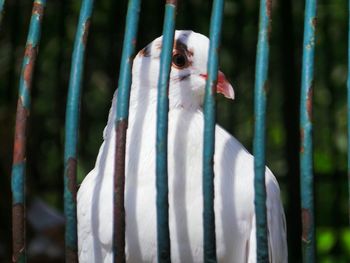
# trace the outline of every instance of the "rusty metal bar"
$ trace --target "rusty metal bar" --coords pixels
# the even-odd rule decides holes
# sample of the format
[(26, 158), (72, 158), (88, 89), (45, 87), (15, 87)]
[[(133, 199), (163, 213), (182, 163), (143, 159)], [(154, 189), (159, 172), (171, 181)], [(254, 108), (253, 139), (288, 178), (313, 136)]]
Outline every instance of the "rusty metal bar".
[(257, 250), (257, 262), (269, 262), (269, 256), (267, 232), (266, 194), (265, 175), (265, 148), (266, 126), (266, 92), (268, 72), (269, 50), (269, 41), (271, 14), (271, 0), (260, 0), (260, 7), (259, 30), (256, 61), (255, 84), (255, 96), (254, 100), (255, 116), (255, 126), (253, 152), (254, 152), (254, 170), (255, 174), (254, 178), (255, 200), (256, 228)]
[(303, 262), (315, 262), (315, 240), (314, 217), (314, 193), (313, 189), (314, 185), (313, 172), (312, 145), (312, 97), (314, 77), (314, 58), (315, 40), (316, 18), (316, 0), (306, 0), (305, 10), (303, 52), (302, 75), (301, 91), (300, 112), (300, 121), (301, 143), (300, 155), (301, 189), (302, 226), (302, 236), (303, 258)]
[(135, 50), (136, 40), (138, 28), (139, 16), (141, 0), (129, 0), (125, 27), (123, 49), (120, 65), (120, 71), (118, 83), (117, 103), (115, 124), (116, 134), (116, 147), (114, 175), (113, 226), (113, 262), (125, 262), (125, 210), (124, 206), (125, 184), (125, 162), (126, 140), (126, 134), (128, 123), (129, 104), (131, 81), (131, 73), (133, 57)]
[(29, 116), (31, 99), (30, 95), (32, 82), (32, 78), (36, 60), (38, 54), (38, 50), (41, 34), (41, 27), (46, 0), (34, 0), (33, 5), (32, 14), (30, 24), (20, 78), (19, 87), (19, 95), (17, 107), (14, 144), (12, 173), (11, 177), (12, 199), (12, 223), (13, 249), (12, 262), (26, 262), (26, 250), (25, 241), (26, 237), (25, 218), (25, 188), (26, 164), (27, 120)]
[(84, 66), (84, 57), (92, 11), (94, 0), (83, 0), (80, 11), (80, 15), (76, 31), (74, 47), (71, 65), (70, 79), (69, 86), (66, 109), (65, 147), (64, 160), (64, 209), (66, 221), (65, 234), (65, 254), (66, 262), (78, 262), (77, 249), (77, 230), (76, 207), (76, 199), (77, 187), (76, 183), (77, 163), (77, 149), (79, 122), (79, 113), (81, 93), (81, 85)]
[(168, 144), (168, 120), (169, 102), (168, 93), (172, 54), (174, 39), (176, 11), (177, 0), (166, 0), (165, 9), (165, 14), (163, 28), (163, 34), (159, 76), (158, 85), (157, 121), (156, 150), (156, 180), (157, 194), (156, 198), (157, 208), (157, 235), (158, 257), (158, 262), (164, 263), (171, 261), (171, 249), (169, 227), (169, 212), (168, 189), (168, 160), (167, 156)]
[(218, 69), (218, 57), (221, 33), (222, 22), (223, 16), (224, 0), (215, 0), (213, 3), (211, 16), (210, 31), (210, 43), (208, 57), (208, 63), (207, 67), (208, 77), (206, 82), (204, 104), (204, 140), (203, 163), (203, 209), (204, 249), (204, 262), (217, 262), (216, 251), (215, 223), (214, 202), (214, 151), (215, 147), (216, 103), (216, 93), (215, 93), (217, 81)]

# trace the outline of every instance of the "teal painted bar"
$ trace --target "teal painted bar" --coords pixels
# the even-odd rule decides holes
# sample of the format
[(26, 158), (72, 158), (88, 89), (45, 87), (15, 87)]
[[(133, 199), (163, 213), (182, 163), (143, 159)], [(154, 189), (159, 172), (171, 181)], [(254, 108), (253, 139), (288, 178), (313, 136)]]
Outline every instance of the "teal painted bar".
[(167, 1), (165, 7), (165, 14), (163, 28), (163, 34), (159, 76), (158, 85), (157, 123), (156, 146), (156, 184), (157, 194), (156, 198), (157, 210), (157, 235), (158, 257), (158, 262), (164, 263), (171, 261), (171, 254), (169, 226), (169, 212), (168, 189), (168, 160), (167, 156), (168, 144), (168, 122), (169, 100), (168, 96), (169, 80), (171, 65), (175, 26), (176, 8), (176, 1)]
[(66, 110), (65, 142), (64, 163), (65, 167), (64, 172), (64, 211), (66, 220), (65, 237), (65, 244), (66, 262), (77, 262), (77, 231), (76, 208), (76, 196), (77, 188), (76, 184), (77, 162), (77, 149), (79, 122), (79, 115), (81, 95), (81, 86), (84, 67), (84, 57), (89, 27), (94, 1), (92, 0), (83, 0), (81, 5), (80, 14), (75, 37), (74, 48), (72, 57), (70, 77), (67, 101)]
[(0, 30), (1, 28), (1, 23), (3, 15), (4, 9), (5, 0), (0, 0)]
[(139, 0), (129, 0), (124, 36), (123, 49), (121, 61), (120, 66), (120, 70), (118, 84), (118, 96), (116, 117), (116, 121), (121, 121), (128, 118), (129, 106), (129, 102), (131, 82), (131, 77), (132, 59), (134, 55), (135, 51), (136, 40), (138, 28), (139, 16), (141, 1)]
[(265, 174), (265, 149), (266, 127), (266, 90), (268, 74), (269, 58), (269, 37), (271, 6), (271, 1), (266, 1), (260, 0), (259, 31), (257, 49), (255, 80), (255, 91), (254, 104), (255, 124), (253, 149), (254, 157), (254, 170), (255, 174), (254, 178), (255, 196), (254, 200), (255, 204), (256, 224), (257, 254), (257, 262), (269, 263), (269, 257), (267, 231), (266, 195)]
[(30, 92), (31, 78), (29, 82), (28, 79), (25, 75), (26, 71), (31, 70), (31, 65), (34, 53), (36, 56), (41, 34), (41, 21), (43, 14), (43, 10), (46, 4), (46, 0), (35, 0), (33, 6), (32, 14), (27, 40), (26, 46), (26, 50), (22, 65), (22, 69), (20, 78), (19, 91), (19, 95), (24, 107), (28, 110), (30, 109), (30, 102), (31, 104), (30, 96)]
[(306, 0), (304, 24), (303, 58), (302, 65), (301, 101), (300, 102), (300, 120), (301, 142), (300, 156), (301, 190), (302, 225), (302, 237), (303, 261), (308, 263), (315, 262), (315, 240), (314, 217), (314, 193), (313, 188), (314, 184), (313, 173), (312, 142), (312, 94), (314, 74), (314, 58), (315, 40), (316, 18), (316, 0)]
[[(26, 227), (25, 218), (26, 214), (25, 195), (26, 167), (27, 120), (30, 113), (31, 99), (30, 95), (35, 64), (39, 48), (39, 44), (41, 36), (41, 27), (44, 11), (46, 4), (46, 0), (35, 0), (33, 3), (32, 13), (22, 66), (19, 84), (19, 91), (17, 107), (13, 156), (13, 162), (11, 178), (12, 204), (12, 228), (13, 248), (12, 262), (26, 262), (26, 247), (25, 243), (26, 237)], [(0, 0), (0, 12), (2, 12), (4, 1)]]
[(212, 8), (210, 28), (210, 43), (208, 57), (208, 64), (207, 66), (208, 78), (206, 82), (204, 104), (204, 141), (203, 164), (203, 210), (204, 250), (204, 262), (217, 262), (216, 253), (215, 221), (214, 206), (214, 154), (215, 145), (216, 105), (216, 88), (218, 69), (218, 57), (223, 16), (224, 0), (214, 0)]
[(126, 20), (122, 56), (120, 64), (120, 70), (118, 83), (116, 115), (115, 123), (116, 135), (116, 147), (114, 175), (113, 220), (113, 262), (125, 262), (125, 209), (124, 205), (125, 187), (125, 163), (126, 141), (126, 135), (128, 123), (129, 102), (130, 96), (131, 81), (132, 77), (131, 74), (133, 57), (135, 52), (135, 48), (137, 36), (141, 0), (129, 0)]
[(348, 150), (348, 177), (348, 204), (348, 210), (349, 224), (350, 222), (350, 0), (348, 2), (348, 70), (347, 89), (347, 123), (348, 143), (347, 148)]
[(26, 167), (25, 162), (21, 162), (23, 163), (14, 164), (12, 168), (12, 178), (11, 182), (12, 192), (12, 203), (15, 204), (24, 204), (25, 200), (25, 193), (24, 191), (25, 185), (24, 181), (25, 179), (23, 175), (25, 175), (25, 171)]

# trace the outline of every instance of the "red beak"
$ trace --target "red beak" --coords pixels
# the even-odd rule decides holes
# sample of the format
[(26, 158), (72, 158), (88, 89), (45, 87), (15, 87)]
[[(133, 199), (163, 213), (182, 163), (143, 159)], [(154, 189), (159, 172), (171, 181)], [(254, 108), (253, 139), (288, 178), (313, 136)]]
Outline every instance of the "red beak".
[[(225, 97), (233, 100), (234, 98), (234, 91), (232, 86), (228, 81), (225, 76), (221, 71), (218, 71), (218, 77), (216, 89), (217, 93), (220, 93), (224, 95)], [(207, 79), (207, 74), (202, 74), (200, 75), (206, 79)]]
[(232, 86), (228, 81), (225, 76), (220, 70), (218, 73), (218, 79), (216, 89), (217, 89), (217, 93), (220, 93), (224, 95), (225, 97), (233, 100), (234, 98), (234, 91)]

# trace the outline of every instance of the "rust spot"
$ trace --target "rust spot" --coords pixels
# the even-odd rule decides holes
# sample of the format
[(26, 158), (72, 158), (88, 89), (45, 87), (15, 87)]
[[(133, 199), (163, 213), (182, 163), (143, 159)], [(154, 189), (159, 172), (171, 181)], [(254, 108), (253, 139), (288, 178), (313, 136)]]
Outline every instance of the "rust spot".
[(32, 12), (33, 16), (35, 14), (39, 16), (39, 20), (41, 21), (43, 16), (44, 11), (44, 7), (41, 3), (35, 2), (34, 1)]
[(303, 153), (304, 151), (303, 142), (304, 144), (304, 130), (302, 127), (300, 130), (300, 140), (301, 138), (300, 145), (300, 153)]
[(14, 165), (21, 163), (25, 160), (25, 155), (26, 135), (26, 122), (27, 118), (29, 115), (29, 111), (24, 108), (23, 104), (21, 99), (18, 99), (16, 118), (15, 133), (14, 144), (13, 161)]
[(314, 29), (316, 28), (317, 24), (317, 19), (315, 16), (312, 20), (312, 25)]
[(116, 150), (115, 159), (114, 182), (114, 197), (115, 195), (114, 204), (114, 225), (115, 233), (113, 234), (113, 238), (115, 246), (116, 251), (120, 251), (119, 256), (118, 254), (117, 262), (125, 262), (125, 210), (124, 206), (125, 184), (125, 163), (126, 141), (126, 136), (128, 124), (127, 119), (124, 119), (117, 122), (116, 127)]
[(267, 15), (269, 19), (271, 19), (272, 5), (272, 0), (266, 0), (266, 5)]
[(12, 262), (19, 262), (19, 259), (24, 256), (25, 246), (25, 208), (23, 204), (18, 203), (13, 205), (12, 210), (12, 217), (13, 225), (12, 223), (13, 247)]
[(38, 50), (37, 46), (33, 46), (32, 44), (28, 44), (26, 47), (25, 52), (25, 58), (26, 56), (29, 60), (24, 69), (23, 76), (26, 83), (27, 88), (30, 89), (31, 87), (31, 83), (33, 72), (33, 70), (35, 63), (38, 51)]
[(177, 4), (177, 0), (166, 0), (166, 4), (170, 4), (176, 6)]
[(90, 26), (90, 18), (89, 18), (85, 21), (84, 25), (84, 29), (82, 37), (83, 44), (86, 46), (87, 42), (88, 35)]
[(311, 224), (312, 223), (311, 220), (312, 220), (310, 211), (308, 209), (302, 208), (302, 241), (309, 244), (310, 240), (308, 240), (308, 234), (310, 230)]
[(76, 180), (77, 166), (77, 162), (75, 158), (71, 157), (70, 157), (67, 162), (67, 170), (66, 174), (68, 181), (68, 189), (69, 191), (72, 195), (74, 202), (76, 202), (76, 195), (77, 191)]
[(306, 103), (308, 104), (306, 104), (308, 116), (308, 117), (311, 122), (312, 114), (312, 104), (313, 88), (313, 81), (311, 85), (311, 86), (308, 91), (307, 97), (307, 101)]

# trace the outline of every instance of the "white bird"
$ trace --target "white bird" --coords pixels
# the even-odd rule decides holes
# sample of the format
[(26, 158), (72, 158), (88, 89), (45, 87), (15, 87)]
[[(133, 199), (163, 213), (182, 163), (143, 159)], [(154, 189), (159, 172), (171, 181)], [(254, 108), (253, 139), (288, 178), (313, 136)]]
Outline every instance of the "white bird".
[[(169, 222), (171, 245), (171, 262), (203, 262), (203, 234), (202, 213), (203, 209), (202, 182), (203, 128), (204, 124), (203, 111), (203, 102), (207, 72), (208, 38), (195, 32), (179, 30), (175, 32), (169, 88), (168, 172), (169, 180)], [(126, 223), (126, 261), (135, 263), (146, 262), (157, 262), (156, 203), (156, 186), (155, 179), (157, 86), (163, 37), (159, 37), (138, 53), (133, 62), (129, 118), (129, 124), (127, 132), (125, 197)], [(254, 204), (254, 173), (253, 156), (232, 136), (217, 124), (215, 130), (214, 182), (215, 192), (214, 200), (217, 254), (218, 262), (239, 263), (256, 262), (256, 234)], [(103, 135), (104, 140), (100, 148), (94, 169), (86, 176), (78, 192), (78, 242), (80, 262), (112, 262), (113, 181), (115, 142), (116, 133), (114, 128), (115, 110), (117, 98), (115, 94), (107, 123)], [(283, 263), (287, 261), (286, 226), (278, 183), (268, 167), (266, 173), (268, 232), (268, 241), (271, 263)], [(233, 99), (234, 95), (232, 87), (221, 72), (219, 72), (217, 91), (227, 97)]]

